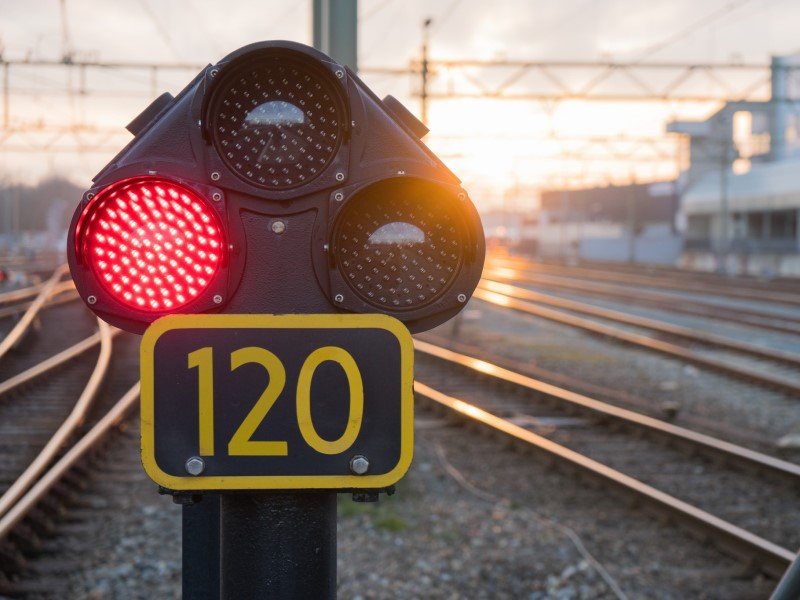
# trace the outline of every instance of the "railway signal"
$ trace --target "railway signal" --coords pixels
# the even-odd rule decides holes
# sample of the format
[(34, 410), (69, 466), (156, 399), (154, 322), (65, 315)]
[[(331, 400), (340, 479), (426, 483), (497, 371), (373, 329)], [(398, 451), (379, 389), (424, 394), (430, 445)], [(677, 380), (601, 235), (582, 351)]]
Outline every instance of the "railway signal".
[(128, 126), (135, 137), (98, 175), (75, 211), (68, 238), (68, 261), (79, 293), (97, 315), (120, 328), (139, 333), (160, 316), (182, 313), (385, 313), (402, 321), (412, 332), (430, 328), (455, 315), (469, 298), (480, 277), (484, 253), (483, 233), (477, 213), (459, 181), (419, 139), (428, 130), (394, 98), (378, 99), (354, 73), (315, 50), (292, 42), (267, 42), (248, 45), (203, 70), (176, 98), (163, 94)]
[[(481, 222), (461, 183), (421, 141), (428, 129), (391, 96), (381, 100), (351, 71), (317, 51), (293, 42), (265, 42), (245, 46), (200, 72), (178, 96), (162, 95), (127, 126), (135, 137), (97, 176), (75, 211), (68, 237), (68, 261), (79, 294), (99, 317), (127, 331), (145, 334), (141, 347), (143, 464), (153, 480), (177, 496), (193, 502), (202, 493), (201, 509), (184, 509), (184, 598), (244, 597), (332, 597), (335, 593), (335, 491), (354, 491), (369, 500), (391, 487), (407, 470), (413, 450), (412, 347), (409, 331), (421, 331), (446, 321), (463, 307), (479, 282), (485, 251)], [(222, 585), (214, 583), (218, 564)]]

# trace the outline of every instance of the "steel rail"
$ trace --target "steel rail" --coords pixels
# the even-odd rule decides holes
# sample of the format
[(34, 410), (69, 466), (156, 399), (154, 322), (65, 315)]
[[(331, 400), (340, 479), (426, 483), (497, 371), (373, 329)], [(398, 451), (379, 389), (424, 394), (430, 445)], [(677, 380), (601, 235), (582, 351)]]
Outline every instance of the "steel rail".
[[(87, 338), (31, 367), (20, 373), (11, 377), (4, 381), (0, 382), (0, 397), (8, 393), (22, 385), (30, 382), (44, 375), (55, 368), (80, 356), (89, 350), (101, 343), (102, 339), (100, 331)], [(112, 337), (119, 334), (120, 330), (112, 328), (111, 333)]]
[[(76, 292), (72, 294), (66, 293), (54, 298), (49, 299), (43, 308), (46, 309), (62, 305), (79, 299), (79, 295)], [(18, 306), (10, 307), (0, 308), (0, 319), (1, 319), (16, 315), (26, 310), (30, 305), (30, 303), (24, 303)]]
[(68, 416), (53, 434), (34, 460), (4, 493), (0, 498), (0, 516), (6, 514), (29, 488), (34, 485), (38, 477), (56, 457), (66, 442), (84, 422), (88, 411), (96, 394), (106, 375), (111, 361), (112, 347), (112, 328), (104, 322), (98, 319), (100, 342), (100, 352), (94, 369), (85, 387)]
[[(659, 264), (635, 264), (601, 260), (579, 260), (575, 263), (566, 264), (558, 261), (536, 260), (535, 262), (557, 267), (563, 264), (568, 266), (597, 271), (639, 275), (648, 277), (671, 278), (677, 281), (690, 281), (704, 284), (709, 282), (725, 286), (734, 286), (739, 289), (762, 290), (772, 290), (777, 289), (791, 293), (800, 293), (800, 279), (782, 276), (770, 277), (760, 277), (756, 275), (742, 274), (730, 274), (711, 271), (704, 271)], [(523, 256), (515, 255), (497, 256), (497, 258), (523, 261), (530, 260)]]
[(754, 431), (747, 431), (713, 418), (684, 412), (681, 406), (654, 404), (652, 398), (635, 394), (626, 389), (610, 387), (587, 381), (580, 377), (580, 372), (570, 373), (549, 370), (522, 360), (492, 353), (479, 345), (471, 345), (462, 341), (456, 341), (450, 336), (443, 335), (439, 332), (428, 332), (414, 337), (443, 348), (487, 362), (491, 362), (503, 368), (589, 397), (598, 399), (615, 406), (624, 408), (673, 423), (676, 416), (680, 413), (683, 427), (698, 431), (703, 431), (714, 437), (731, 441), (741, 446), (756, 449), (774, 448), (775, 439)]
[[(70, 280), (61, 283), (55, 286), (50, 296), (43, 307), (45, 309), (78, 299), (79, 297), (74, 287), (74, 283)], [(33, 301), (28, 302), (22, 302), (0, 308), (0, 318), (5, 318), (9, 316), (15, 315), (28, 309), (31, 305)]]
[(755, 467), (760, 471), (767, 470), (780, 476), (797, 479), (800, 485), (800, 465), (779, 459), (724, 440), (663, 421), (632, 410), (625, 409), (545, 382), (505, 368), (486, 360), (473, 357), (417, 339), (414, 339), (414, 346), (416, 351), (458, 366), (514, 385), (583, 410), (587, 410), (600, 417), (613, 419), (627, 425), (672, 438), (676, 438), (704, 452), (733, 459), (749, 467)]
[(0, 258), (0, 266), (5, 267), (10, 267), (15, 268), (21, 266), (25, 266), (33, 262), (40, 261), (38, 262), (48, 261), (52, 264), (54, 264), (61, 261), (57, 260), (63, 255), (63, 252), (51, 251), (47, 251), (45, 252), (41, 252), (32, 258), (27, 256), (8, 254), (3, 254)]
[(646, 501), (658, 509), (678, 518), (680, 523), (687, 526), (690, 533), (696, 535), (701, 532), (714, 541), (721, 550), (732, 555), (749, 561), (756, 557), (758, 565), (767, 573), (779, 578), (796, 557), (795, 553), (703, 510), (590, 458), (547, 439), (479, 407), (442, 393), (416, 380), (413, 389), (417, 397), (450, 410), (468, 420), (482, 425), (510, 437), (597, 477), (604, 481), (635, 495), (639, 499)]
[(491, 271), (479, 284), (484, 289), (518, 298), (552, 306), (616, 322), (635, 326), (706, 345), (718, 347), (761, 358), (767, 359), (800, 368), (800, 355), (746, 343), (709, 332), (702, 331), (649, 318), (630, 314), (577, 301), (553, 296), (492, 280), (493, 275)]
[(493, 259), (492, 262), (524, 264), (528, 270), (547, 272), (557, 271), (564, 277), (564, 270), (586, 274), (579, 277), (589, 279), (619, 282), (626, 284), (636, 283), (642, 285), (667, 289), (674, 289), (699, 293), (710, 293), (727, 297), (796, 306), (800, 305), (800, 293), (738, 289), (731, 286), (716, 285), (711, 283), (701, 284), (677, 282), (655, 277), (610, 272), (577, 267), (560, 267), (516, 259)]
[(0, 343), (0, 359), (13, 347), (18, 343), (23, 336), (37, 314), (50, 296), (52, 291), (59, 282), (61, 278), (68, 268), (67, 265), (62, 265), (56, 269), (52, 275), (42, 287), (34, 300), (17, 323)]
[(49, 469), (14, 504), (0, 519), (0, 539), (6, 538), (13, 529), (38, 503), (63, 476), (72, 469), (85, 454), (103, 440), (110, 430), (122, 422), (138, 400), (140, 384), (137, 382), (116, 404)]
[(632, 332), (566, 313), (532, 304), (522, 300), (478, 287), (472, 296), (490, 303), (587, 331), (658, 352), (688, 362), (709, 368), (746, 381), (751, 381), (789, 393), (792, 397), (800, 397), (800, 380), (784, 378), (729, 363), (722, 360), (704, 356), (692, 350), (642, 334)]
[(18, 266), (7, 265), (0, 261), (0, 267), (6, 269), (9, 274), (22, 274), (29, 278), (34, 275), (39, 276), (40, 274), (49, 275), (59, 265), (63, 263), (60, 257), (56, 260), (45, 260), (32, 262), (28, 261)]
[[(601, 281), (568, 273), (561, 270), (552, 269), (548, 271), (539, 270), (530, 265), (522, 266), (512, 266), (500, 264), (495, 261), (488, 261), (485, 269), (502, 272), (508, 277), (522, 277), (546, 283), (552, 287), (560, 287), (585, 291), (589, 289), (598, 292), (613, 292), (617, 294), (629, 292), (643, 298), (665, 300), (678, 300), (709, 307), (715, 310), (725, 309), (767, 319), (776, 319), (800, 323), (800, 314), (784, 312), (780, 307), (766, 305), (761, 308), (721, 303), (719, 298), (706, 297), (686, 297), (686, 293), (695, 293), (677, 288), (671, 289), (646, 289), (646, 287), (633, 287), (627, 281)], [(719, 292), (724, 296), (726, 292)]]
[(39, 283), (30, 286), (0, 293), (0, 305), (6, 304), (26, 299), (37, 295), (45, 283)]
[(495, 280), (512, 281), (530, 284), (549, 289), (564, 290), (581, 293), (588, 293), (629, 302), (636, 299), (642, 304), (673, 312), (711, 317), (717, 320), (724, 320), (759, 328), (800, 335), (800, 318), (771, 312), (766, 312), (739, 307), (726, 306), (715, 302), (684, 298), (677, 298), (669, 293), (631, 288), (615, 284), (603, 283), (545, 274), (532, 274), (521, 269), (506, 267), (493, 267), (488, 264), (484, 270), (484, 277)]

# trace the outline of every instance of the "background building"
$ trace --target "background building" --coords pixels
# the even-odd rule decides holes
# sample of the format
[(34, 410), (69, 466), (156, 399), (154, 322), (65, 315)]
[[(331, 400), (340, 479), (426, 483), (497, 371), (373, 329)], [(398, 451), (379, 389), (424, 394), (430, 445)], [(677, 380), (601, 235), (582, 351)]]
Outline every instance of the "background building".
[(795, 57), (772, 57), (771, 99), (763, 102), (730, 102), (707, 120), (701, 122), (677, 121), (668, 125), (668, 131), (689, 135), (690, 165), (680, 176), (681, 204), (679, 220), (685, 239), (682, 261), (688, 267), (764, 274), (800, 275), (800, 236), (798, 232), (798, 215), (800, 211), (800, 58)]
[(678, 260), (681, 250), (681, 241), (675, 229), (675, 221), (678, 208), (678, 197), (674, 181), (574, 190), (550, 190), (542, 193), (540, 213), (525, 228), (528, 248), (543, 257), (563, 257), (588, 260), (607, 260), (671, 264)]

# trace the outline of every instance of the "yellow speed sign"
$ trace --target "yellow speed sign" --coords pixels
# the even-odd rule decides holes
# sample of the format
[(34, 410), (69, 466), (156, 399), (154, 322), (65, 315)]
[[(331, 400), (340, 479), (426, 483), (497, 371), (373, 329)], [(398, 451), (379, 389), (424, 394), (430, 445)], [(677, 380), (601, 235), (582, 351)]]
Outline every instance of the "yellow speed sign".
[(170, 490), (290, 489), (378, 490), (395, 484), (409, 468), (413, 452), (413, 347), (409, 332), (400, 321), (384, 315), (173, 315), (158, 320), (146, 330), (141, 347), (141, 396), (142, 460), (147, 474), (158, 484)]

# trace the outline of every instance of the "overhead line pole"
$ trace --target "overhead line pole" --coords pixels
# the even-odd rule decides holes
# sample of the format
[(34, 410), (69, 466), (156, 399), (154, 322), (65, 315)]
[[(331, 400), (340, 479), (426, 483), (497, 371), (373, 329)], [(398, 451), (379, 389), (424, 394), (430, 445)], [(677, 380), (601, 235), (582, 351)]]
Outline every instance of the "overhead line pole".
[(9, 82), (10, 76), (9, 67), (9, 63), (3, 63), (3, 125), (4, 129), (8, 129), (10, 124), (10, 86)]
[(421, 100), (421, 120), (423, 124), (428, 125), (428, 98), (429, 58), (428, 54), (429, 48), (429, 33), (432, 22), (432, 18), (427, 18), (423, 23), (423, 38), (420, 75), (421, 75), (420, 102)]
[(313, 44), (315, 48), (330, 56), (339, 63), (347, 66), (357, 73), (358, 64), (357, 0), (312, 0), (313, 14)]

